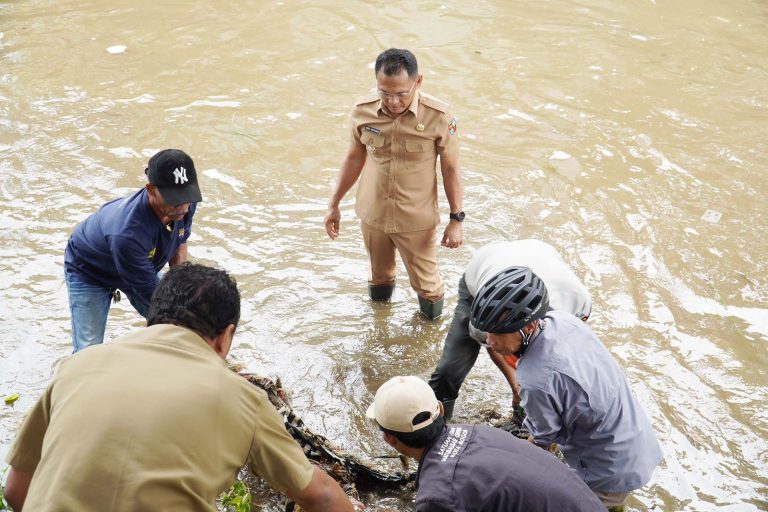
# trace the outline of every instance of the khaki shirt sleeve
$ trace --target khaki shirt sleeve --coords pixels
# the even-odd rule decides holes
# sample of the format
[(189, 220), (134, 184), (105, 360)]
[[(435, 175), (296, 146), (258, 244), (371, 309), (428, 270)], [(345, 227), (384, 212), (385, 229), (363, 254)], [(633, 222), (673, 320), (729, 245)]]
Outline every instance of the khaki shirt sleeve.
[(281, 417), (268, 401), (265, 396), (260, 402), (260, 409), (248, 460), (248, 466), (253, 472), (263, 478), (274, 489), (283, 493), (290, 490), (296, 492), (304, 490), (310, 482), (313, 472), (313, 467), (304, 454), (300, 446), (287, 432)]
[(50, 404), (51, 386), (49, 386), (26, 417), (11, 449), (5, 460), (12, 467), (30, 474), (34, 473), (41, 459), (43, 441), (50, 422)]
[(350, 137), (350, 144), (362, 144), (360, 141), (360, 133), (358, 130), (358, 124), (356, 120), (356, 109), (353, 109), (348, 119), (348, 125)]
[(436, 142), (437, 152), (440, 155), (453, 153), (459, 151), (459, 138), (457, 120), (450, 111), (446, 111), (444, 115), (442, 116), (440, 126), (438, 130), (438, 138)]

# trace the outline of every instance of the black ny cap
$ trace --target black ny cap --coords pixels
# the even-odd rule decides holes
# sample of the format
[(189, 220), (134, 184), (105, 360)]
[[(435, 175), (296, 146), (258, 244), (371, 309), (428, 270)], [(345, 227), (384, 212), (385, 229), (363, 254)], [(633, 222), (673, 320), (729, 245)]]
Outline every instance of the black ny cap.
[(171, 205), (202, 202), (202, 196), (198, 184), (197, 176), (193, 161), (185, 152), (177, 149), (166, 149), (159, 152), (150, 158), (146, 172), (149, 183), (157, 187), (164, 201)]

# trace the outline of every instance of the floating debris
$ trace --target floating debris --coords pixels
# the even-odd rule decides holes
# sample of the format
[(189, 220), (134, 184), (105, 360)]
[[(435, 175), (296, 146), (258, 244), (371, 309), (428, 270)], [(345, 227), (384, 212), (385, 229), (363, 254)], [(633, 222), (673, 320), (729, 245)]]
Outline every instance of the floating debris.
[(572, 158), (572, 157), (573, 156), (568, 153), (563, 151), (557, 150), (552, 153), (549, 158), (551, 160), (566, 160)]
[[(293, 409), (291, 402), (280, 381), (245, 373), (234, 366), (230, 367), (256, 387), (265, 391), (271, 403), (282, 417), (287, 431), (299, 444), (310, 461), (317, 465), (337, 481), (348, 496), (356, 500), (360, 500), (357, 484), (363, 481), (371, 481), (388, 485), (404, 485), (415, 479), (415, 473), (409, 470), (404, 457), (400, 457), (401, 470), (392, 470), (386, 466), (390, 461), (383, 457), (376, 457), (368, 461), (347, 452), (324, 437), (311, 431)], [(283, 498), (283, 503), (267, 503), (267, 510), (284, 510), (288, 512), (300, 512), (296, 504)]]
[(706, 210), (701, 219), (708, 222), (715, 223), (719, 222), (722, 216), (722, 213), (712, 210)]
[[(364, 459), (340, 448), (323, 436), (312, 432), (304, 423), (293, 409), (291, 402), (279, 379), (274, 380), (247, 373), (235, 365), (231, 369), (265, 392), (273, 405), (284, 420), (284, 425), (291, 436), (299, 443), (308, 459), (317, 465), (337, 481), (347, 495), (359, 501), (358, 484), (362, 482), (405, 487), (415, 479), (415, 471), (409, 470), (406, 457), (395, 455), (383, 455)], [(478, 419), (480, 423), (487, 424), (509, 432), (521, 439), (528, 439), (529, 433), (523, 426), (525, 411), (517, 404), (510, 415), (503, 416), (498, 411), (490, 409), (481, 411)], [(264, 510), (271, 511), (301, 512), (294, 503), (280, 497), (281, 503), (269, 502)], [(557, 445), (553, 445), (549, 450), (563, 460)], [(399, 459), (399, 470), (392, 470), (391, 459)]]
[(123, 53), (127, 50), (127, 46), (123, 45), (115, 45), (107, 48), (106, 49), (107, 52), (111, 54), (118, 54)]

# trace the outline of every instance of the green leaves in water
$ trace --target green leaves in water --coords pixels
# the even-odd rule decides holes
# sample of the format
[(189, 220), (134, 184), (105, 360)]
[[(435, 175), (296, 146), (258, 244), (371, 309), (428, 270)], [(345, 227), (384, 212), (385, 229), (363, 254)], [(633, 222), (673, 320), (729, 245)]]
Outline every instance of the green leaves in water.
[(6, 405), (12, 405), (20, 398), (20, 394), (13, 394), (4, 398), (4, 401)]
[(251, 512), (251, 505), (252, 497), (246, 485), (242, 480), (238, 480), (228, 491), (220, 496), (221, 504), (227, 512)]

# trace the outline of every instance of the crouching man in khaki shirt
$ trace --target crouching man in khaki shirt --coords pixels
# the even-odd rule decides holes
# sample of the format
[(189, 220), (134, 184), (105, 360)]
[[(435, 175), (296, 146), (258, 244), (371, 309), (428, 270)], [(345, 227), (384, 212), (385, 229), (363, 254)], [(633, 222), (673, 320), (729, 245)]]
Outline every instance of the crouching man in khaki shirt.
[(110, 344), (93, 346), (65, 361), (27, 418), (6, 460), (11, 466), (4, 497), (16, 511), (126, 511), (155, 510), (216, 511), (215, 499), (233, 483), (244, 464), (307, 511), (354, 511), (353, 506), (334, 479), (310, 464), (297, 443), (289, 436), (280, 417), (264, 393), (228, 369), (226, 361), (240, 313), (240, 297), (235, 281), (222, 270), (187, 263), (171, 268), (153, 293), (147, 319), (148, 327)]

